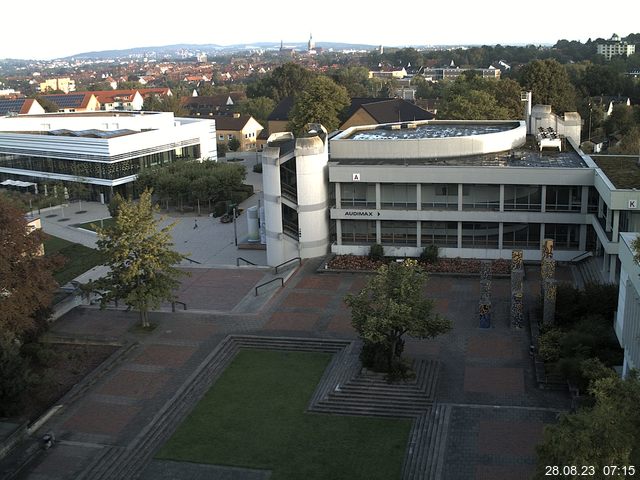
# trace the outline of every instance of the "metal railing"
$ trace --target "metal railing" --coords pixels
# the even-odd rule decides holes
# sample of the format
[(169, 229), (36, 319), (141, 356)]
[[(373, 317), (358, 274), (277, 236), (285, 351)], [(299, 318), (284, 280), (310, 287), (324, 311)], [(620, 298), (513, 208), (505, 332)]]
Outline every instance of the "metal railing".
[(240, 262), (241, 260), (245, 262), (250, 265), (258, 265), (242, 257), (237, 257), (236, 261), (236, 265), (239, 266), (240, 266)]
[(192, 263), (201, 264), (203, 263), (200, 262), (187, 257), (185, 257), (185, 259)]
[(284, 285), (284, 280), (282, 277), (278, 277), (271, 280), (261, 284), (255, 287), (255, 296), (258, 296), (258, 290), (259, 288), (267, 285), (279, 280), (281, 283), (281, 287), (285, 286)]
[(187, 307), (186, 303), (179, 301), (173, 301), (172, 304), (172, 312), (176, 312), (176, 304), (179, 304), (183, 306), (183, 310), (187, 311)]
[(585, 259), (593, 256), (593, 252), (589, 251), (586, 251), (574, 257), (569, 260), (569, 263), (577, 263)]
[(301, 257), (295, 257), (293, 258), (288, 260), (280, 264), (275, 267), (275, 274), (279, 273), (278, 272), (278, 269), (283, 266), (294, 261), (298, 260), (301, 265)]

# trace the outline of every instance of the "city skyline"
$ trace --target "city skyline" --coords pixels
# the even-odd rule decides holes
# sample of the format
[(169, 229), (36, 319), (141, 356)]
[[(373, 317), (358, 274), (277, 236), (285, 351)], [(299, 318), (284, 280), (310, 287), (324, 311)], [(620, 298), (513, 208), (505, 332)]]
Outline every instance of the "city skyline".
[[(585, 41), (589, 38), (609, 38), (614, 32), (623, 37), (639, 30), (631, 12), (638, 7), (629, 0), (623, 0), (615, 11), (628, 13), (615, 15), (615, 21), (598, 25), (588, 21), (589, 15), (601, 9), (594, 1), (578, 2), (573, 0), (542, 7), (531, 7), (523, 2), (505, 9), (505, 4), (496, 0), (477, 2), (462, 0), (453, 6), (449, 3), (408, 6), (397, 11), (386, 6), (377, 8), (328, 0), (318, 9), (301, 8), (300, 3), (289, 0), (279, 0), (266, 7), (264, 2), (250, 0), (244, 3), (242, 10), (199, 1), (194, 2), (188, 11), (179, 13), (171, 9), (150, 8), (148, 4), (134, 4), (120, 0), (114, 0), (98, 15), (77, 0), (69, 0), (63, 9), (47, 8), (46, 13), (36, 13), (31, 19), (28, 31), (23, 22), (8, 22), (0, 35), (0, 58), (47, 59), (66, 57), (85, 52), (181, 44), (249, 45), (260, 42), (305, 42), (311, 33), (317, 43), (330, 42), (393, 46), (422, 45), (495, 45), (552, 44), (561, 39)], [(44, 7), (44, 2), (37, 0), (36, 5)], [(301, 15), (307, 15), (309, 20), (301, 20)]]

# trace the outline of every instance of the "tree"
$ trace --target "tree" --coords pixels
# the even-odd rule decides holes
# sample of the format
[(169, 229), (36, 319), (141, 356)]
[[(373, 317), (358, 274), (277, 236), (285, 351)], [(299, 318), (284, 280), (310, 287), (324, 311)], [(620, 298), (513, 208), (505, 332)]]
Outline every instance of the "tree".
[(289, 62), (274, 69), (270, 75), (255, 82), (247, 86), (247, 96), (251, 98), (262, 97), (269, 97), (277, 103), (285, 97), (298, 95), (313, 78), (315, 74), (308, 70), (294, 63)]
[(306, 124), (311, 123), (320, 123), (329, 131), (333, 131), (339, 127), (340, 123), (338, 116), (342, 110), (350, 104), (350, 100), (347, 92), (345, 88), (338, 85), (328, 77), (324, 76), (319, 76), (310, 82), (307, 87), (296, 99), (290, 113), (290, 129), (297, 134), (302, 133)]
[(451, 322), (434, 312), (433, 301), (424, 297), (424, 285), (427, 275), (415, 260), (406, 260), (401, 263), (394, 262), (379, 268), (377, 273), (357, 295), (350, 294), (345, 297), (345, 302), (352, 310), (352, 324), (365, 343), (365, 348), (375, 348), (384, 355), (386, 363), (386, 370), (390, 375), (402, 368), (401, 354), (404, 342), (402, 338), (406, 333), (417, 338), (433, 338), (449, 331), (452, 327)]
[(590, 392), (595, 401), (594, 407), (581, 409), (575, 413), (562, 415), (558, 424), (545, 427), (543, 443), (537, 447), (538, 463), (537, 479), (549, 478), (546, 474), (546, 465), (578, 465), (593, 466), (596, 473), (592, 478), (611, 478), (603, 472), (603, 467), (612, 465), (621, 466), (638, 465), (640, 461), (640, 380), (637, 372), (632, 372), (626, 379), (621, 379), (613, 372), (592, 361), (585, 366), (585, 370), (593, 371)]
[(336, 83), (346, 88), (349, 96), (352, 97), (363, 97), (370, 96), (373, 88), (372, 82), (369, 78), (369, 71), (365, 67), (359, 66), (351, 66), (340, 69), (333, 77)]
[(230, 151), (235, 152), (241, 147), (241, 145), (240, 141), (236, 138), (234, 137), (228, 141), (228, 147)]
[(51, 100), (47, 98), (41, 96), (37, 96), (35, 99), (42, 107), (45, 111), (47, 113), (54, 113), (59, 111), (60, 107), (55, 103)]
[(36, 328), (39, 313), (49, 308), (57, 284), (51, 272), (62, 263), (59, 257), (46, 257), (42, 255), (43, 233), (39, 230), (29, 231), (25, 218), (22, 212), (8, 201), (4, 196), (0, 195), (0, 263), (0, 331), (7, 342), (22, 341), (25, 335)]
[(153, 95), (144, 100), (143, 106), (143, 110), (150, 111), (173, 112), (176, 117), (187, 115), (187, 111), (182, 101), (182, 97), (175, 95), (160, 97)]
[(120, 193), (115, 193), (117, 194), (113, 195), (107, 206), (111, 217), (116, 218), (119, 212), (120, 207), (125, 200)]
[(532, 91), (534, 104), (540, 104), (551, 105), (555, 111), (560, 112), (575, 111), (576, 107), (576, 95), (574, 87), (570, 80), (565, 67), (555, 60), (551, 59), (544, 60), (535, 60), (522, 67), (520, 74), (521, 79), (520, 83), (526, 89)]
[(275, 102), (270, 97), (258, 97), (254, 98), (248, 98), (240, 103), (239, 108), (241, 113), (253, 116), (256, 120), (264, 126), (268, 117), (276, 106)]
[(111, 301), (122, 300), (131, 309), (138, 310), (142, 327), (149, 327), (148, 313), (151, 309), (156, 308), (164, 301), (171, 301), (175, 299), (174, 291), (180, 284), (179, 278), (187, 274), (175, 265), (187, 257), (171, 249), (172, 245), (169, 233), (175, 224), (159, 228), (160, 220), (153, 218), (157, 208), (152, 205), (150, 190), (144, 190), (137, 204), (129, 199), (121, 203), (115, 223), (111, 226), (98, 230), (98, 249), (107, 259), (106, 264), (109, 268), (109, 272), (106, 276), (85, 285), (85, 291), (95, 292), (99, 294), (102, 309)]

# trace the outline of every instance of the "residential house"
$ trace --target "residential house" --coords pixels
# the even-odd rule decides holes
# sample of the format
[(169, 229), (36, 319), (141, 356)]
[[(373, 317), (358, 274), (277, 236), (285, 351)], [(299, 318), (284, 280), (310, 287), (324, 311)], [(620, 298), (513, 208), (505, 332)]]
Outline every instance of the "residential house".
[(398, 122), (407, 122), (433, 119), (436, 115), (402, 99), (383, 99), (361, 98), (354, 98), (350, 108), (346, 114), (347, 120), (340, 126), (340, 130), (344, 130), (353, 126), (357, 126)]
[(597, 54), (604, 56), (606, 60), (610, 60), (614, 56), (619, 56), (623, 55), (630, 56), (635, 53), (635, 45), (621, 40), (619, 36), (614, 33), (610, 39), (597, 43)]
[(269, 135), (279, 132), (284, 132), (288, 131), (289, 115), (294, 103), (293, 97), (284, 97), (276, 106), (269, 116), (267, 118), (267, 127)]
[(118, 110), (133, 111), (131, 110), (139, 111), (143, 109), (143, 105), (144, 99), (137, 89), (131, 90), (96, 91), (92, 92), (97, 98), (100, 104), (101, 110), (108, 111)]
[(66, 77), (67, 78), (59, 78), (49, 79), (44, 81), (39, 84), (39, 91), (43, 92), (50, 91), (48, 90), (54, 91), (58, 90), (64, 93), (69, 93), (75, 91), (76, 88), (75, 81), (70, 78)]
[(183, 101), (184, 108), (189, 112), (188, 116), (198, 117), (203, 116), (230, 115), (237, 110), (238, 102), (245, 98), (244, 94), (239, 92), (209, 96), (198, 96), (186, 97)]
[(100, 104), (93, 92), (77, 92), (79, 93), (59, 94), (51, 94), (41, 95), (41, 98), (49, 100), (59, 106), (59, 112), (79, 112), (96, 111), (100, 110)]
[(24, 115), (45, 113), (43, 107), (35, 99), (21, 98), (16, 99), (0, 99), (0, 116), (12, 115), (17, 114)]
[(218, 115), (213, 117), (216, 122), (217, 139), (218, 143), (226, 143), (235, 138), (241, 143), (238, 151), (256, 151), (256, 147), (257, 139), (264, 127), (259, 123), (250, 115), (241, 115), (237, 113), (231, 116), (223, 115)]

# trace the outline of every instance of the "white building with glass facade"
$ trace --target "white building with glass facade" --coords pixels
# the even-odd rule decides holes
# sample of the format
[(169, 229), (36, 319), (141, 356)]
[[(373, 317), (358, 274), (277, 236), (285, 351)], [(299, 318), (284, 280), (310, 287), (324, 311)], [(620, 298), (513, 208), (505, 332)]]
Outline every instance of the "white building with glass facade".
[(5, 117), (0, 118), (0, 182), (8, 180), (29, 182), (39, 184), (41, 193), (45, 184), (66, 184), (70, 182), (79, 182), (89, 185), (94, 199), (108, 199), (116, 191), (126, 194), (132, 194), (134, 182), (140, 170), (184, 160), (217, 160), (215, 121), (175, 117), (172, 113), (160, 112), (87, 112), (83, 113), (59, 113)]

